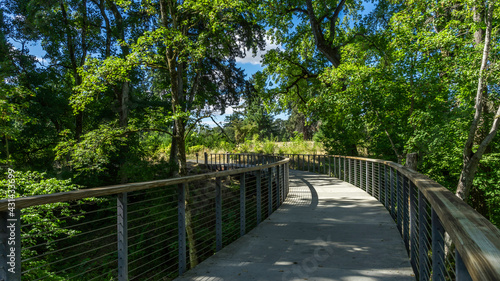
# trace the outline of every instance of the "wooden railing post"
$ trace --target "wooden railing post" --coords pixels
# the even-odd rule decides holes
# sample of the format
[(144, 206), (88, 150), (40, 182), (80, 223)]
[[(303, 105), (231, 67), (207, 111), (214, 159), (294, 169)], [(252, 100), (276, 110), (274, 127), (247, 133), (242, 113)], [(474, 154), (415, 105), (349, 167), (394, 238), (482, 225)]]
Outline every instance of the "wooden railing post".
[(440, 220), (437, 214), (434, 210), (434, 208), (431, 208), (432, 238), (432, 281), (441, 281), (445, 280), (445, 263), (444, 259), (445, 255), (444, 248), (444, 229)]
[(205, 165), (207, 168), (208, 164), (208, 156), (207, 152), (204, 152), (204, 157)]
[(0, 280), (11, 281), (21, 281), (21, 250), (20, 213), (20, 209), (15, 209), (4, 212), (0, 212)]
[(117, 195), (117, 238), (118, 246), (117, 244), (118, 252), (118, 281), (128, 281), (128, 220), (127, 193), (121, 193)]
[(185, 183), (181, 183), (177, 185), (177, 193), (178, 201), (177, 199), (178, 219), (178, 262), (179, 264), (178, 269), (179, 275), (183, 275), (186, 270), (186, 232), (185, 209)]
[(246, 232), (246, 173), (242, 173), (240, 177), (240, 236), (243, 236)]

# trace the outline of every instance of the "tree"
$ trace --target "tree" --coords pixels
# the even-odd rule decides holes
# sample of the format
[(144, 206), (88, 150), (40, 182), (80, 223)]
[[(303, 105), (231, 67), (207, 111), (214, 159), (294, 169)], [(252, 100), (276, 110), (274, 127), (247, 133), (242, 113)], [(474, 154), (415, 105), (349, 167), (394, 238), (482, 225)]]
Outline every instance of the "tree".
[[(474, 177), (477, 171), (479, 162), (496, 135), (500, 125), (500, 104), (492, 118), (484, 115), (488, 114), (485, 108), (489, 98), (498, 99), (498, 94), (492, 84), (497, 84), (499, 80), (499, 76), (492, 66), (498, 59), (498, 51), (492, 56), (490, 56), (492, 42), (498, 42), (498, 38), (493, 37), (498, 34), (498, 26), (493, 33), (493, 21), (498, 19), (498, 13), (494, 15), (500, 6), (495, 1), (485, 1), (478, 3), (473, 3), (474, 7), (473, 21), (477, 23), (481, 23), (481, 17), (477, 15), (477, 10), (481, 7), (485, 7), (485, 13), (484, 22), (486, 26), (484, 33), (484, 42), (482, 38), (482, 29), (478, 29), (474, 34), (474, 39), (478, 50), (483, 44), (483, 49), (476, 94), (474, 106), (475, 111), (473, 119), (470, 125), (469, 131), (463, 152), (463, 165), (459, 180), (457, 187), (456, 195), (464, 201), (468, 200)], [(484, 129), (480, 127), (490, 127), (489, 131), (486, 135), (482, 135), (480, 131)]]
[[(167, 98), (171, 108), (164, 112), (167, 122), (173, 122), (173, 127), (170, 133), (173, 137), (172, 150), (179, 165), (179, 175), (186, 175), (186, 163), (185, 140), (190, 130), (198, 120), (208, 115), (214, 110), (224, 111), (226, 107), (237, 103), (239, 95), (246, 90), (248, 85), (244, 79), (243, 72), (235, 66), (235, 57), (244, 55), (239, 46), (253, 48), (262, 47), (263, 42), (259, 26), (252, 22), (251, 4), (243, 2), (235, 3), (229, 2), (222, 5), (213, 5), (209, 2), (204, 3), (167, 1), (144, 3), (143, 7), (156, 21), (157, 25), (150, 31), (146, 31), (130, 45), (131, 52), (125, 59), (113, 58), (89, 67), (86, 76), (90, 78), (84, 87), (80, 87), (79, 93), (75, 98), (78, 108), (83, 108), (98, 93), (106, 89), (107, 85), (112, 85), (127, 80), (126, 74), (139, 65), (164, 73), (163, 94)], [(96, 80), (102, 80), (98, 87), (94, 84)], [(102, 77), (104, 73), (112, 73), (112, 76)], [(213, 108), (207, 108), (208, 104)]]

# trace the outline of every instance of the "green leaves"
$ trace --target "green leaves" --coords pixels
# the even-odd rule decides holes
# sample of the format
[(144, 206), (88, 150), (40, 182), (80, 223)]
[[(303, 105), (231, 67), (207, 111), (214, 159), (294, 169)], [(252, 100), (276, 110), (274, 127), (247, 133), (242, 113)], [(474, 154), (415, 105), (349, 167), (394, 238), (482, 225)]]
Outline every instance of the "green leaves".
[(75, 113), (84, 110), (87, 105), (94, 101), (97, 96), (106, 92), (110, 86), (114, 86), (121, 82), (126, 82), (130, 81), (129, 72), (137, 65), (137, 58), (133, 54), (124, 59), (112, 56), (104, 60), (100, 60), (95, 58), (88, 58), (86, 64), (78, 69), (78, 73), (82, 78), (82, 83), (74, 87), (75, 93), (70, 98), (70, 103)]

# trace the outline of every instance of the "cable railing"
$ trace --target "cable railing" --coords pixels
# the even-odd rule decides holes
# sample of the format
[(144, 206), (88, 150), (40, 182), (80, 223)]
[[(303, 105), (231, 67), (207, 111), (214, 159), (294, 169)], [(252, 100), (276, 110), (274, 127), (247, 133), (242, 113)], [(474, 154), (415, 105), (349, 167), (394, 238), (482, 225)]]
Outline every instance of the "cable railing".
[(456, 280), (495, 281), (500, 280), (500, 230), (481, 215), (445, 188), (426, 176), (393, 162), (366, 158), (329, 155), (284, 154), (290, 161), (290, 168), (329, 175), (350, 183), (362, 189), (382, 203), (387, 209), (394, 220), (401, 235), (417, 280), (426, 281)]
[(288, 170), (289, 160), (283, 157), (255, 154), (206, 154), (203, 165), (213, 172), (177, 178), (94, 188), (44, 195), (15, 198), (15, 207), (7, 200), (0, 200), (0, 280), (170, 280), (222, 249), (258, 225), (282, 204), (288, 193)]

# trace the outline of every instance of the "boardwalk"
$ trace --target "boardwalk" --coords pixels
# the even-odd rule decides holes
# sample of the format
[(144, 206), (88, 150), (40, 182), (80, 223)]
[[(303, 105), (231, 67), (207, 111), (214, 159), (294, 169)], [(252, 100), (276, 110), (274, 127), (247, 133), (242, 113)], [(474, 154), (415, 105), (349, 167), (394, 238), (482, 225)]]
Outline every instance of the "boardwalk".
[(355, 281), (396, 280), (415, 280), (404, 246), (397, 229), (389, 214), (379, 202), (361, 190), (347, 183), (322, 175), (290, 170), (290, 193), (285, 203), (262, 224), (176, 280), (181, 281), (193, 280), (202, 281), (265, 280), (332, 280)]

